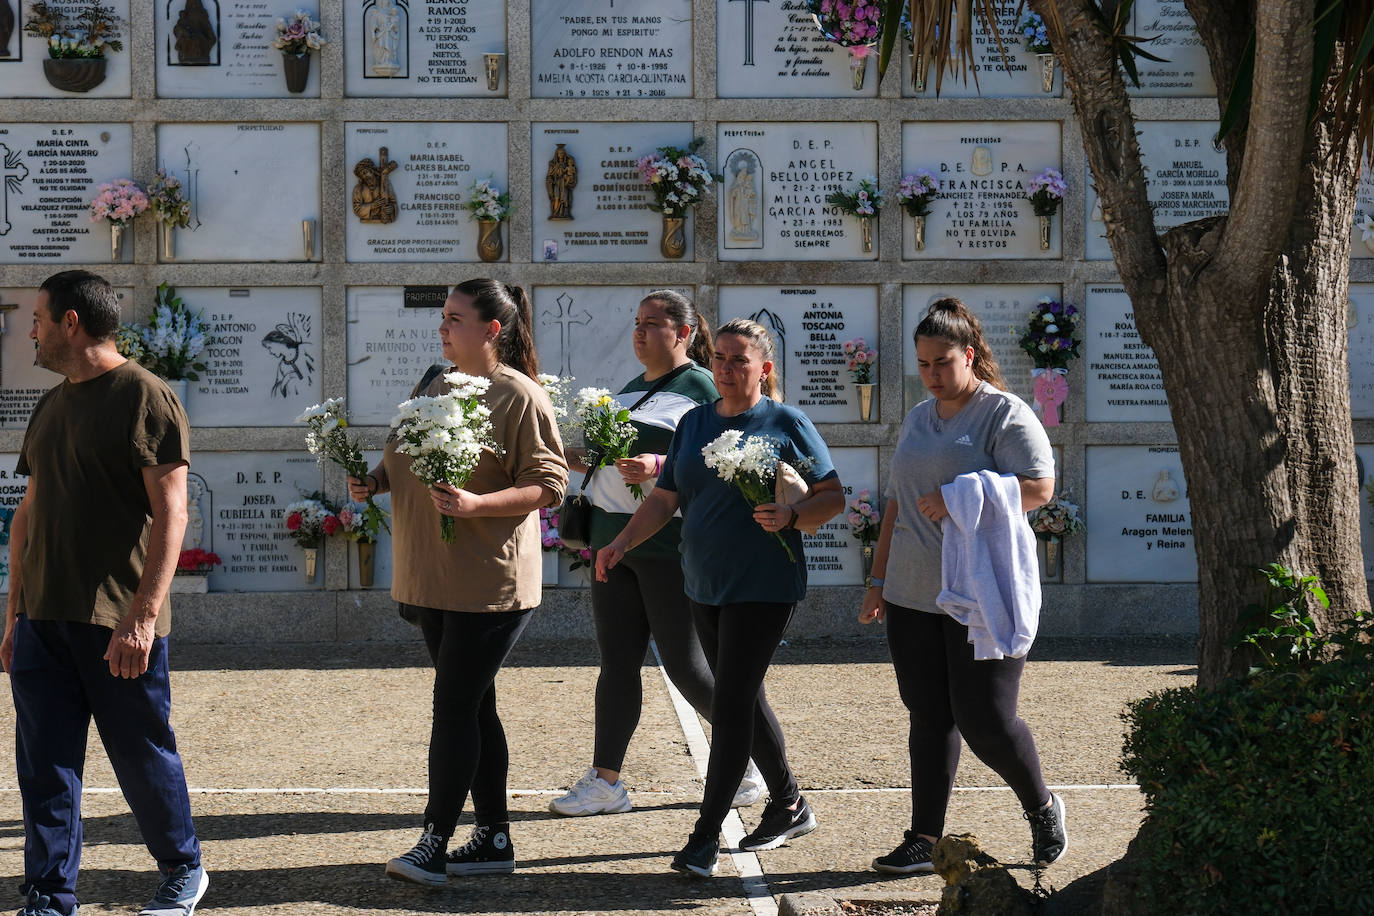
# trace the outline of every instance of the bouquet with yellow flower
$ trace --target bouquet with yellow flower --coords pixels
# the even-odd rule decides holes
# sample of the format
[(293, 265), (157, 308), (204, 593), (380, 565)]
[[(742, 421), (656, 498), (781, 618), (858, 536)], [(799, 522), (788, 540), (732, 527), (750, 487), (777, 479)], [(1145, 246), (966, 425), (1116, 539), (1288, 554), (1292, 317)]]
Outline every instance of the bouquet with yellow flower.
[[(637, 437), (637, 431), (629, 421), (630, 411), (619, 404), (607, 389), (589, 387), (578, 390), (575, 399), (575, 408), (584, 431), (587, 444), (589, 466), (604, 467), (630, 455), (630, 449)], [(644, 493), (639, 484), (626, 484), (637, 499), (643, 499)]]

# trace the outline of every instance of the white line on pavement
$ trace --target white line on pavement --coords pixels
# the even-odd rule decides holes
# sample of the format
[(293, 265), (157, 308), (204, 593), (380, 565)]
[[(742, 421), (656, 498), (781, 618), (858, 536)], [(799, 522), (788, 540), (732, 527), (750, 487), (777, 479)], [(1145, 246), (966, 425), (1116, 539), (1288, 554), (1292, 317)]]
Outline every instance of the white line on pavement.
[[(421, 787), (378, 788), (374, 787), (188, 787), (189, 794), (209, 795), (427, 795), (428, 789)], [(885, 788), (847, 788), (829, 789), (805, 788), (806, 795), (824, 795), (909, 793), (911, 789), (903, 787)], [(1136, 784), (1063, 784), (1048, 786), (1055, 791), (1140, 790)], [(566, 793), (566, 789), (549, 789), (518, 788), (508, 790), (512, 796), (559, 796)], [(1007, 786), (968, 786), (954, 788), (953, 792), (1011, 792)], [(116, 787), (102, 787), (85, 786), (82, 791), (90, 794), (113, 794), (122, 791)], [(655, 790), (633, 790), (636, 796), (674, 796), (681, 793)], [(0, 787), (0, 792), (18, 792), (17, 786)]]
[[(650, 646), (657, 666), (667, 689), (700, 777), (705, 781), (709, 750), (709, 745), (696, 713), (667, 675), (655, 643), (651, 639)], [(759, 860), (754, 853), (740, 850), (730, 854), (740, 876), (745, 894), (755, 916), (777, 916), (778, 908), (765, 880)], [(736, 850), (745, 835), (742, 822), (736, 811), (731, 810), (722, 826), (722, 832), (728, 846)]]

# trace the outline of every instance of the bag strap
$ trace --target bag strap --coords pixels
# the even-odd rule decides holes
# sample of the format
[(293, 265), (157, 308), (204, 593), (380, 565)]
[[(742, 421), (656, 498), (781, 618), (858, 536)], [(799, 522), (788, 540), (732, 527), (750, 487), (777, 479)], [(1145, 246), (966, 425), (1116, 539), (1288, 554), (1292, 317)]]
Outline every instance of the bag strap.
[[(672, 381), (690, 369), (695, 363), (690, 361), (677, 367), (657, 380), (629, 409), (631, 413), (642, 405), (655, 394)], [(596, 472), (601, 466), (599, 462), (589, 467), (578, 490), (579, 494), (583, 492)]]

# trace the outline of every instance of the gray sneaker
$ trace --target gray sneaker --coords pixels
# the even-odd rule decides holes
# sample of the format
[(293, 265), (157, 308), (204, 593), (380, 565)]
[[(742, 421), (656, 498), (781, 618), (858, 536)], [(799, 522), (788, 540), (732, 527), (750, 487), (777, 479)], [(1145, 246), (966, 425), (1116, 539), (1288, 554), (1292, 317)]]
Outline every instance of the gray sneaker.
[(1031, 823), (1033, 863), (1038, 866), (1050, 865), (1059, 860), (1068, 850), (1068, 839), (1065, 820), (1065, 807), (1062, 798), (1055, 793), (1051, 793), (1051, 799), (1045, 808), (1035, 812), (1025, 812), (1024, 817)]
[[(24, 905), (16, 916), (63, 916), (62, 912), (53, 905), (50, 896), (39, 893), (36, 889), (30, 889)], [(78, 907), (74, 907), (69, 916), (76, 916)]]
[(140, 912), (140, 916), (190, 916), (207, 889), (209, 881), (208, 874), (202, 866), (190, 867), (185, 864), (167, 872), (152, 898)]

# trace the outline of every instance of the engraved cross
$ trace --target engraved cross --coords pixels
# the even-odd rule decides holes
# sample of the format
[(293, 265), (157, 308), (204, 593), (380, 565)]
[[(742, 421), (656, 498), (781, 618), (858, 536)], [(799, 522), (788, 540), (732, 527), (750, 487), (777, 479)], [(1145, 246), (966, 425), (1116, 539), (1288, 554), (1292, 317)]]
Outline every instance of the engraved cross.
[[(745, 47), (744, 66), (754, 66), (754, 28), (755, 16), (754, 3), (759, 2), (769, 2), (769, 0), (742, 0), (745, 4), (745, 20), (744, 37)], [(730, 2), (741, 2), (741, 0), (730, 0)]]
[(0, 188), (0, 236), (7, 235), (12, 227), (9, 218), (9, 195), (11, 191), (16, 195), (22, 194), (20, 184), (29, 174), (29, 170), (22, 160), (22, 152), (12, 151), (5, 143), (0, 143), (0, 175), (3, 175), (3, 184)]
[(575, 317), (573, 308), (574, 300), (565, 293), (561, 293), (556, 300), (558, 311), (546, 310), (541, 313), (541, 317), (548, 317), (559, 326), (560, 336), (560, 349), (562, 364), (559, 375), (572, 376), (571, 361), (571, 325), (588, 325), (594, 317), (584, 309), (580, 310), (582, 318)]

